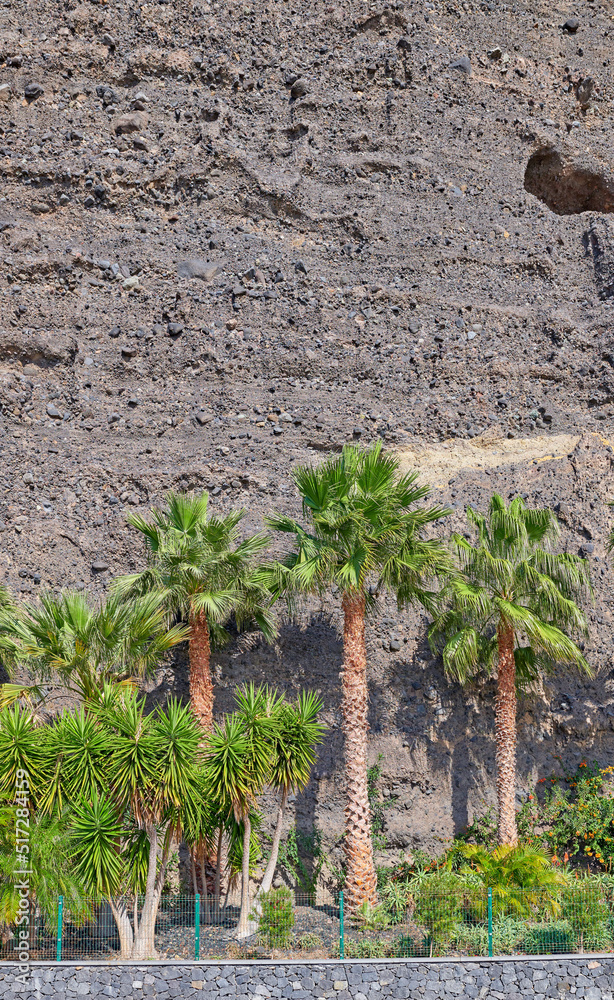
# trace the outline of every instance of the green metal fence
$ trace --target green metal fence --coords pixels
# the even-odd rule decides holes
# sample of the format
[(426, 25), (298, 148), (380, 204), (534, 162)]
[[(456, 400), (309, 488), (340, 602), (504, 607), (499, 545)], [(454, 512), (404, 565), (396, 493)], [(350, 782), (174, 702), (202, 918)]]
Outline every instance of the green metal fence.
[[(574, 887), (555, 891), (505, 890), (496, 888), (441, 892), (420, 889), (386, 907), (382, 905), (352, 913), (341, 894), (300, 895), (287, 890), (253, 902), (246, 936), (238, 939), (239, 906), (227, 900), (196, 896), (168, 896), (161, 899), (155, 926), (154, 943), (156, 955), (162, 959), (302, 958), (315, 960), (328, 957), (346, 959), (402, 957), (414, 958), (614, 952), (614, 892), (610, 889)], [(55, 913), (45, 915), (34, 901), (30, 907), (28, 950), (30, 960), (120, 960), (131, 956), (121, 949), (117, 923), (108, 901), (89, 899), (86, 916), (77, 917), (68, 900), (59, 899)], [(24, 939), (19, 937), (20, 928), (5, 927), (0, 940), (0, 960), (17, 960)], [(141, 917), (142, 900), (126, 899), (125, 912), (132, 934)]]

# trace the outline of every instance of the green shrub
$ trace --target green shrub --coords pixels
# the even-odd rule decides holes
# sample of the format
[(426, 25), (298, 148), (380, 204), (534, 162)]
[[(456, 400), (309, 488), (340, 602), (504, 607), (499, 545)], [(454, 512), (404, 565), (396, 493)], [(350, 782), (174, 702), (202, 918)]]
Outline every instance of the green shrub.
[[(524, 843), (547, 848), (553, 855), (556, 863), (566, 864), (578, 858), (611, 873), (614, 869), (614, 800), (612, 778), (614, 767), (600, 768), (596, 762), (590, 764), (583, 760), (575, 770), (569, 770), (560, 757), (556, 757), (561, 773), (542, 778), (537, 783), (539, 789), (530, 794), (517, 815), (518, 832)], [(462, 835), (462, 839), (485, 845), (491, 844), (495, 838), (494, 813), (489, 809), (483, 816), (475, 819)]]
[[(526, 932), (526, 921), (510, 916), (493, 919), (493, 955), (513, 954), (522, 949), (521, 941)], [(486, 921), (477, 924), (467, 923), (458, 924), (451, 937), (451, 943), (455, 950), (471, 955), (488, 955), (488, 929)]]
[(354, 925), (364, 930), (384, 930), (391, 922), (389, 914), (383, 904), (371, 904), (368, 900), (364, 900), (362, 904), (353, 912), (351, 918)]
[[(378, 939), (373, 940), (366, 938), (355, 939), (351, 938), (346, 938), (344, 944), (344, 954), (345, 958), (359, 959), (370, 958), (382, 958), (389, 957), (389, 946), (387, 942)], [(332, 949), (332, 957), (339, 957), (339, 944), (337, 943)]]
[(323, 942), (321, 938), (317, 933), (309, 932), (299, 936), (297, 943), (300, 950), (305, 951), (309, 951), (321, 949), (323, 946)]
[(548, 923), (535, 924), (525, 927), (525, 933), (518, 942), (517, 949), (527, 954), (572, 953), (577, 951), (575, 937), (568, 922), (563, 920), (555, 920)]
[(268, 948), (280, 948), (288, 946), (291, 942), (294, 923), (294, 901), (292, 893), (285, 886), (262, 894), (259, 900), (261, 911), (259, 922), (259, 941)]
[(423, 957), (430, 953), (430, 938), (424, 938), (420, 940), (415, 939), (409, 935), (400, 935), (395, 941), (392, 953), (394, 957), (403, 958), (412, 958)]
[(463, 910), (463, 893), (458, 876), (450, 872), (439, 872), (432, 874), (414, 895), (415, 907), (414, 916), (417, 923), (425, 928), (429, 943), (429, 952), (432, 956), (447, 942), (461, 919)]
[(294, 884), (297, 892), (311, 897), (315, 895), (324, 868), (327, 860), (322, 844), (322, 835), (320, 830), (314, 826), (312, 832), (308, 834), (291, 827), (285, 840), (280, 844), (278, 862), (281, 869), (285, 870), (288, 877)]
[(585, 950), (607, 950), (610, 943), (608, 925), (610, 918), (610, 909), (602, 889), (591, 887), (588, 879), (581, 879), (576, 886), (566, 889), (562, 898), (562, 915), (567, 921), (575, 939), (577, 948), (581, 952)]

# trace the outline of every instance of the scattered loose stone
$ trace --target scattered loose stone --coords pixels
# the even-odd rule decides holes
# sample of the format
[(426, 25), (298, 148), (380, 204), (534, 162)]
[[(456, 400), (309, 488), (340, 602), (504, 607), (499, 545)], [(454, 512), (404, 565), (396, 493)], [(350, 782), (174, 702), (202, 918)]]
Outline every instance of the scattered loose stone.
[(450, 68), (453, 69), (458, 70), (468, 76), (471, 76), (472, 72), (472, 68), (470, 60), (467, 56), (461, 56), (460, 58), (450, 64)]
[(41, 84), (37, 83), (31, 83), (25, 86), (24, 93), (25, 97), (27, 101), (32, 101), (36, 99), (44, 94), (44, 89)]
[(211, 281), (223, 268), (222, 262), (211, 262), (199, 259), (191, 259), (179, 262), (177, 267), (178, 275), (184, 278), (198, 278), (207, 282)]
[(136, 111), (121, 116), (115, 121), (114, 130), (117, 135), (121, 135), (128, 134), (140, 131), (147, 127), (148, 121), (147, 115), (140, 111)]

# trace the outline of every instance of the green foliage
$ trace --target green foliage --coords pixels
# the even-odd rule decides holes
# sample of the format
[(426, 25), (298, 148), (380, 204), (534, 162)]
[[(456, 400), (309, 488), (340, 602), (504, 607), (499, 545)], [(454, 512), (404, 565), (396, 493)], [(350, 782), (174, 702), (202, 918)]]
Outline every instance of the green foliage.
[(317, 934), (313, 932), (308, 932), (298, 937), (297, 944), (300, 950), (305, 952), (310, 951), (318, 950), (323, 948), (323, 942), (321, 937)]
[(402, 879), (388, 879), (380, 883), (379, 894), (381, 901), (387, 912), (390, 923), (397, 923), (403, 921), (410, 906), (412, 901), (411, 888), (408, 880)]
[(445, 941), (448, 941), (461, 918), (463, 903), (462, 880), (453, 873), (442, 871), (430, 875), (428, 890), (417, 891), (414, 897), (415, 906), (414, 915), (417, 924), (424, 927), (431, 942), (430, 954), (435, 954)]
[(166, 506), (160, 509), (153, 508), (149, 521), (139, 514), (129, 515), (128, 521), (145, 539), (148, 563), (144, 571), (119, 578), (114, 585), (117, 593), (130, 596), (154, 593), (161, 595), (170, 616), (179, 611), (186, 619), (204, 613), (214, 644), (224, 645), (230, 636), (225, 628), (232, 614), (239, 629), (260, 629), (269, 640), (277, 633), (270, 611), (272, 598), (258, 569), (257, 560), (268, 544), (268, 537), (263, 531), (240, 541), (238, 529), (246, 511), (234, 511), (226, 515), (209, 514), (207, 493), (183, 494), (171, 492), (166, 496)]
[(388, 927), (391, 921), (390, 916), (384, 904), (371, 904), (369, 900), (364, 900), (362, 904), (353, 911), (352, 915), (352, 923), (361, 929), (368, 931), (373, 931), (382, 930)]
[(495, 812), (493, 807), (489, 807), (485, 813), (480, 816), (474, 817), (471, 823), (457, 836), (457, 840), (461, 841), (472, 842), (487, 846), (491, 845), (496, 841), (497, 833), (497, 822)]
[(611, 914), (611, 907), (602, 888), (591, 885), (590, 880), (584, 877), (563, 894), (562, 917), (566, 919), (577, 941), (579, 950), (608, 950), (611, 946), (611, 937), (608, 926)]
[[(237, 821), (232, 813), (224, 824), (228, 841), (227, 874), (230, 881), (242, 871), (244, 825), (242, 821)], [(250, 833), (249, 858), (248, 864), (250, 877), (254, 873), (262, 855), (260, 836), (260, 830), (262, 823), (261, 813), (253, 809), (249, 811)]]
[(281, 842), (279, 853), (279, 863), (295, 886), (297, 892), (310, 896), (314, 896), (326, 863), (326, 856), (322, 846), (322, 833), (316, 826), (311, 833), (306, 833), (291, 827), (285, 840)]
[(233, 715), (226, 716), (222, 725), (216, 725), (213, 732), (208, 735), (205, 747), (208, 785), (214, 795), (227, 810), (232, 809), (237, 820), (242, 820), (256, 803), (257, 797), (271, 777), (275, 750), (284, 703), (275, 691), (265, 686), (257, 687), (251, 683), (236, 693), (237, 710)]
[(126, 688), (119, 699), (109, 697), (105, 688), (100, 705), (92, 706), (88, 714), (82, 709), (64, 712), (50, 724), (36, 727), (31, 716), (15, 707), (0, 711), (0, 787), (7, 787), (14, 778), (15, 768), (31, 758), (34, 766), (29, 768), (31, 804), (39, 813), (38, 828), (44, 817), (68, 816), (73, 846), (72, 854), (75, 870), (92, 895), (113, 896), (143, 883), (135, 853), (147, 856), (150, 839), (161, 831), (168, 851), (172, 836), (181, 832), (183, 812), (193, 806), (200, 789), (200, 730), (189, 710), (171, 699), (166, 707), (145, 715), (145, 701)]
[[(30, 816), (29, 825), (29, 883), (31, 895), (42, 912), (49, 927), (54, 929), (57, 918), (57, 899), (60, 894), (64, 896), (67, 917), (76, 925), (81, 925), (91, 914), (87, 899), (87, 888), (72, 862), (73, 843), (68, 815), (56, 817), (42, 817), (36, 822)], [(18, 858), (16, 852), (16, 809), (6, 797), (0, 801), (0, 924), (10, 924), (16, 917), (19, 904), (19, 896), (16, 885), (22, 877), (18, 873)], [(20, 831), (23, 836), (23, 824)]]
[(484, 846), (461, 843), (453, 846), (448, 855), (448, 868), (456, 867), (461, 874), (475, 874), (482, 884), (495, 890), (516, 889), (529, 890), (551, 888), (555, 889), (567, 884), (567, 877), (553, 866), (551, 857), (548, 852), (538, 846), (520, 844), (514, 848), (504, 844), (490, 850)]
[(318, 716), (322, 709), (322, 700), (314, 691), (306, 691), (300, 693), (295, 702), (285, 702), (280, 706), (276, 727), (272, 737), (273, 743), (271, 771), (269, 781), (274, 788), (296, 793), (304, 789), (307, 785), (316, 756), (316, 748), (322, 741), (326, 726), (318, 720)]
[(74, 842), (74, 854), (77, 870), (92, 893), (108, 898), (122, 894), (126, 873), (125, 860), (122, 856), (122, 839), (124, 835), (124, 826), (120, 815), (110, 799), (99, 797), (98, 791), (94, 791), (91, 800), (83, 799), (73, 804), (72, 830)]
[(19, 704), (7, 705), (0, 710), (0, 794), (13, 796), (18, 785), (17, 772), (21, 770), (29, 775), (31, 784), (35, 787), (41, 782), (43, 764), (40, 739), (35, 717), (30, 711), (20, 709)]
[[(389, 956), (390, 952), (390, 943), (377, 938), (373, 939), (362, 937), (357, 939), (350, 937), (346, 937), (344, 943), (344, 955), (346, 959), (363, 959), (384, 958)], [(339, 957), (339, 945), (336, 941), (332, 949), (332, 957)]]
[(419, 502), (429, 495), (429, 486), (415, 486), (417, 474), (399, 476), (399, 460), (391, 454), (384, 455), (380, 441), (368, 450), (352, 445), (345, 446), (341, 454), (333, 456), (317, 466), (295, 466), (293, 477), (302, 500), (303, 514), (309, 521), (308, 529), (286, 515), (276, 514), (264, 519), (270, 528), (294, 536), (294, 551), (271, 570), (270, 585), (274, 591), (292, 595), (323, 591), (333, 583), (343, 592), (367, 593), (367, 580), (375, 579), (377, 590), (387, 589), (395, 593), (401, 606), (417, 600), (432, 608), (434, 596), (425, 583), (438, 575), (447, 564), (440, 540), (424, 538), (425, 528), (448, 512), (442, 508), (420, 506)]
[(259, 941), (270, 949), (287, 947), (291, 943), (294, 924), (294, 901), (293, 894), (284, 886), (261, 894), (258, 901), (261, 909), (259, 920)]
[(517, 682), (521, 685), (531, 684), (544, 672), (551, 672), (557, 664), (575, 665), (590, 676), (590, 668), (580, 650), (567, 633), (586, 634), (586, 618), (575, 602), (591, 593), (587, 561), (569, 552), (553, 553), (552, 548), (560, 533), (556, 515), (549, 509), (529, 509), (518, 496), (507, 507), (501, 497), (493, 495), (486, 517), (468, 506), (467, 518), (477, 535), (475, 543), (459, 533), (451, 535), (451, 549), (460, 574), (451, 576), (443, 592), (444, 610), (436, 617), (430, 632), (432, 647), (442, 652), (444, 669), (451, 678), (463, 684), (470, 680), (482, 669), (491, 672), (496, 662), (497, 651), (496, 630), (501, 622), (514, 632)]
[(378, 783), (382, 774), (381, 762), (384, 756), (380, 753), (375, 764), (367, 769), (367, 788), (371, 817), (371, 836), (374, 849), (385, 850), (388, 844), (388, 840), (384, 834), (385, 822), (385, 810), (392, 807), (397, 797), (384, 801), (380, 797)]
[(561, 763), (563, 774), (541, 779), (538, 784), (545, 786), (543, 795), (531, 794), (518, 814), (518, 827), (523, 836), (529, 840), (546, 845), (560, 862), (565, 863), (575, 858), (591, 865), (597, 864), (605, 871), (612, 872), (614, 868), (614, 798), (611, 779), (614, 768), (600, 769), (596, 763), (590, 764), (582, 761), (574, 772), (567, 770)]
[[(39, 604), (25, 603), (19, 607), (0, 610), (0, 642), (14, 663), (25, 665), (36, 678), (55, 681), (87, 702), (98, 702), (106, 683), (130, 685), (135, 679), (150, 676), (166, 652), (187, 638), (187, 630), (179, 625), (168, 626), (164, 607), (159, 596), (150, 592), (129, 600), (113, 594), (99, 605), (93, 607), (83, 593), (66, 591), (58, 596), (48, 593), (41, 596)], [(15, 700), (22, 700), (25, 690), (14, 686), (2, 694), (5, 704), (12, 690)]]

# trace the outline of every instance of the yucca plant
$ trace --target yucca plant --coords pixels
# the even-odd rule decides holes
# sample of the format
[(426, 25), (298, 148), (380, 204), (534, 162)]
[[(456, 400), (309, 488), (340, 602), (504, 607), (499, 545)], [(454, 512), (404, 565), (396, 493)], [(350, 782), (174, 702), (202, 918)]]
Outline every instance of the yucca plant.
[[(145, 715), (145, 700), (126, 688), (118, 699), (105, 690), (99, 703), (63, 714), (49, 725), (37, 726), (31, 715), (14, 707), (0, 711), (0, 788), (8, 788), (18, 767), (28, 770), (32, 806), (46, 823), (68, 814), (72, 843), (71, 854), (74, 870), (91, 895), (109, 900), (117, 924), (123, 958), (155, 958), (154, 928), (172, 843), (181, 834), (184, 817), (198, 809), (202, 782), (199, 746), (203, 734), (189, 709), (171, 700), (166, 707)], [(137, 919), (131, 920), (126, 901), (127, 894), (138, 895), (141, 890), (145, 898)]]
[(497, 692), (495, 711), (499, 843), (514, 846), (518, 841), (515, 810), (516, 782), (516, 718), (517, 686), (531, 683), (562, 666), (574, 666), (590, 677), (592, 671), (572, 635), (586, 633), (586, 618), (576, 602), (591, 595), (588, 562), (568, 552), (558, 553), (553, 550), (559, 535), (558, 520), (550, 509), (529, 509), (519, 497), (507, 506), (499, 495), (493, 495), (486, 517), (468, 506), (467, 519), (476, 537), (453, 534), (450, 543), (458, 573), (450, 576), (443, 594), (444, 610), (437, 614), (429, 634), (434, 649), (441, 651), (447, 676), (465, 685), (481, 671), (491, 674), (496, 670)]
[(249, 684), (236, 694), (237, 711), (224, 719), (223, 725), (216, 725), (207, 739), (204, 748), (208, 782), (223, 807), (233, 812), (236, 821), (243, 826), (241, 909), (236, 934), (240, 940), (255, 932), (255, 926), (250, 919), (249, 877), (251, 830), (251, 812), (257, 805), (257, 797), (271, 778), (274, 744), (283, 702), (276, 693), (267, 687)]
[(302, 692), (294, 703), (284, 703), (279, 710), (278, 723), (273, 734), (272, 758), (269, 784), (280, 793), (280, 798), (270, 855), (258, 893), (258, 897), (271, 889), (277, 864), (285, 814), (289, 795), (303, 790), (307, 785), (316, 756), (316, 748), (322, 741), (325, 726), (317, 719), (323, 705), (320, 697), (314, 692)]

